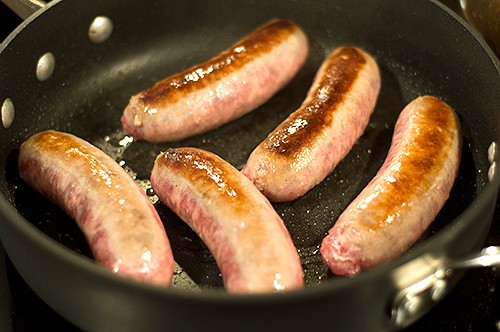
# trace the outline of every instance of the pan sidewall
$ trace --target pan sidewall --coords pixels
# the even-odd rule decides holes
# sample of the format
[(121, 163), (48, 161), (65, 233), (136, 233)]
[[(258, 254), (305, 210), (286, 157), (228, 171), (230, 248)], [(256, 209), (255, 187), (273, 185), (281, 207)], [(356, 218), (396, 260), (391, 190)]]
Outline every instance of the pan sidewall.
[[(312, 50), (308, 73), (300, 77), (311, 79), (314, 66), (335, 47), (346, 42), (362, 45), (381, 61), (385, 82), (392, 82), (390, 96), (380, 107), (392, 107), (394, 116), (402, 106), (420, 94), (438, 94), (461, 113), (468, 146), (473, 153), (475, 190), (470, 207), (437, 234), (400, 259), (351, 280), (340, 278), (323, 285), (281, 296), (232, 297), (217, 291), (200, 294), (186, 294), (173, 289), (161, 290), (114, 276), (59, 245), (26, 223), (12, 208), (15, 204), (15, 187), (10, 178), (13, 171), (0, 166), (8, 181), (0, 185), (4, 198), (0, 205), (4, 222), (0, 227), (2, 242), (16, 268), (40, 297), (64, 317), (85, 330), (150, 330), (210, 327), (226, 330), (256, 330), (264, 324), (269, 328), (299, 330), (336, 326), (338, 330), (394, 330), (388, 315), (388, 305), (395, 291), (393, 271), (426, 254), (438, 257), (465, 255), (481, 247), (492, 217), (499, 182), (497, 177), (489, 184), (485, 173), (489, 165), (486, 150), (492, 141), (500, 142), (500, 120), (489, 121), (488, 110), (498, 110), (499, 79), (491, 74), (498, 73), (498, 64), (474, 35), (457, 22), (457, 18), (430, 1), (416, 1), (409, 5), (403, 1), (389, 0), (368, 5), (362, 1), (324, 3), (320, 1), (309, 1), (305, 10), (298, 1), (251, 2), (246, 1), (235, 3), (224, 1), (201, 4), (189, 0), (170, 7), (159, 1), (124, 6), (114, 1), (65, 1), (50, 6), (7, 40), (0, 58), (0, 98), (12, 97), (19, 112), (13, 127), (0, 133), (3, 144), (0, 151), (4, 159), (13, 158), (12, 153), (22, 141), (35, 132), (56, 125), (57, 129), (71, 131), (83, 137), (103, 134), (117, 128), (112, 115), (105, 113), (110, 108), (122, 109), (135, 89), (148, 86), (154, 79), (136, 76), (135, 83), (129, 78), (150, 64), (160, 63), (164, 54), (172, 55), (167, 70), (176, 71), (187, 61), (195, 63), (213, 50), (208, 48), (211, 44), (224, 45), (214, 37), (220, 30), (229, 36), (242, 34), (271, 17), (278, 16), (292, 18), (310, 33)], [(94, 45), (86, 39), (88, 24), (96, 15), (107, 15), (114, 20), (115, 31), (108, 43)], [(58, 63), (53, 77), (45, 83), (37, 82), (33, 70), (38, 55), (49, 50), (54, 53)], [(186, 45), (195, 42), (204, 52), (191, 52), (186, 60), (167, 45)], [(153, 31), (170, 36), (156, 56), (149, 53), (159, 41), (158, 37), (150, 37)], [(86, 90), (100, 89), (98, 104)], [(186, 13), (204, 20), (186, 23)], [(89, 122), (89, 127), (80, 127), (74, 124), (83, 119)], [(9, 67), (18, 74), (14, 78), (6, 73)], [(130, 66), (126, 59), (143, 58)], [(73, 116), (70, 109), (84, 110)], [(115, 88), (106, 87), (109, 82), (117, 83)], [(201, 26), (209, 30), (200, 36)], [(61, 26), (69, 33), (60, 35)], [(65, 19), (71, 12), (80, 14)], [(309, 83), (297, 85), (303, 90)], [(242, 13), (256, 13), (251, 18)], [(94, 126), (105, 122), (97, 131)], [(414, 37), (410, 39), (404, 37), (411, 33)], [(221, 19), (209, 20), (220, 15)], [(30, 98), (24, 96), (30, 90)]]

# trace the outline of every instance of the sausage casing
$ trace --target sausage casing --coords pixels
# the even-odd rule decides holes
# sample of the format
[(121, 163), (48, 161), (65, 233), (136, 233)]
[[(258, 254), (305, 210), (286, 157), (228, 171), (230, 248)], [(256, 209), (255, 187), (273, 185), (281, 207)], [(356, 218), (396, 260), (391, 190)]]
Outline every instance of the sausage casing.
[(323, 63), (317, 73), (314, 81), (302, 105), (274, 130), (250, 155), (246, 165), (242, 172), (272, 201), (280, 202), (293, 200), (303, 195), (324, 179), (349, 152), (368, 124), (370, 116), (374, 109), (381, 83), (380, 73), (376, 62), (370, 55), (358, 48), (344, 46), (335, 50)]
[(249, 293), (272, 292), (295, 289), (303, 286), (303, 273), (297, 251), (282, 220), (268, 201), (247, 178), (231, 165), (212, 153), (194, 148), (168, 149), (157, 157), (151, 176), (151, 183), (155, 192), (163, 203), (169, 207), (197, 233), (212, 253), (220, 269), (225, 287), (230, 293)]
[(154, 142), (174, 141), (205, 132), (229, 122), (249, 112), (264, 103), (292, 79), (304, 62), (308, 53), (308, 42), (305, 34), (298, 26), (288, 20), (274, 20), (268, 24), (256, 30), (217, 56), (206, 62), (169, 77), (132, 97), (122, 116), (121, 120), (124, 130), (136, 138)]
[(142, 189), (113, 159), (91, 144), (73, 135), (55, 131), (46, 131), (35, 134), (21, 145), (18, 165), (21, 178), (36, 190), (57, 204), (71, 217), (75, 220), (85, 236), (95, 259), (98, 263), (117, 274), (126, 275), (139, 280), (165, 285), (171, 282), (175, 265), (169, 241), (162, 223), (154, 207)]
[(434, 219), (448, 198), (459, 169), (462, 142), (458, 118), (449, 105), (432, 96), (424, 96), (416, 99), (407, 105), (401, 113), (396, 124), (391, 146), (384, 162), (377, 174), (353, 201), (342, 213), (323, 241), (320, 250), (325, 262), (335, 274), (352, 275), (362, 270), (372, 268), (398, 256), (410, 248)]

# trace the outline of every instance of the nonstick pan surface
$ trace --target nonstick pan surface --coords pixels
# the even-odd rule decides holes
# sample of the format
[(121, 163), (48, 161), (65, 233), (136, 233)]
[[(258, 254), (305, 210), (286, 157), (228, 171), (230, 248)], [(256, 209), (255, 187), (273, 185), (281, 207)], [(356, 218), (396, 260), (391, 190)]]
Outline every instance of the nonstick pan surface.
[[(212, 257), (202, 242), (170, 211), (160, 203), (155, 204), (164, 220), (179, 268), (173, 287), (182, 289), (164, 292), (108, 275), (84, 257), (92, 257), (81, 233), (63, 212), (27, 187), (18, 177), (16, 167), (17, 154), (20, 143), (35, 132), (49, 128), (71, 132), (94, 143), (119, 161), (146, 189), (153, 160), (160, 151), (173, 146), (194, 146), (215, 152), (241, 170), (252, 149), (282, 120), (300, 104), (321, 61), (336, 47), (343, 44), (358, 45), (373, 54), (381, 67), (383, 84), (377, 107), (365, 132), (351, 152), (329, 177), (305, 196), (291, 203), (275, 204), (275, 208), (283, 218), (300, 253), (306, 275), (307, 295), (297, 295), (310, 299), (315, 294), (337, 290), (338, 301), (349, 293), (348, 289), (357, 281), (331, 276), (317, 251), (321, 240), (341, 212), (377, 171), (386, 155), (396, 118), (403, 106), (418, 95), (434, 94), (456, 108), (464, 129), (464, 148), (460, 172), (449, 200), (431, 227), (411, 251), (401, 259), (355, 279), (370, 280), (370, 276), (386, 273), (396, 266), (448, 241), (445, 231), (454, 234), (473, 222), (464, 217), (474, 215), (472, 210), (480, 208), (488, 210), (488, 200), (494, 205), (498, 176), (488, 179), (489, 162), (487, 152), (491, 142), (499, 142), (499, 120), (491, 115), (498, 109), (498, 63), (470, 31), (436, 3), (428, 1), (408, 2), (401, 1), (301, 2), (274, 1), (265, 4), (252, 2), (185, 2), (168, 5), (163, 1), (119, 4), (109, 1), (65, 2), (52, 4), (36, 18), (27, 21), (11, 40), (7, 40), (1, 55), (0, 79), (1, 99), (10, 98), (15, 105), (16, 116), (11, 127), (2, 131), (2, 169), (6, 179), (0, 185), (6, 217), (16, 222), (21, 221), (20, 215), (43, 233), (22, 229), (29, 241), (33, 241), (78, 270), (82, 270), (109, 291), (121, 293), (130, 286), (129, 296), (149, 297), (151, 304), (161, 300), (168, 304), (185, 296), (201, 310), (214, 299), (226, 301), (219, 272)], [(213, 56), (250, 31), (273, 17), (289, 18), (301, 25), (309, 36), (311, 51), (306, 64), (294, 80), (267, 103), (249, 115), (209, 133), (171, 144), (152, 144), (145, 142), (131, 142), (120, 127), (119, 118), (130, 96), (162, 78)], [(115, 26), (111, 38), (96, 45), (88, 39), (88, 25), (97, 15), (107, 15)], [(461, 255), (478, 246), (489, 225), (487, 220), (476, 223), (474, 234), (453, 250), (453, 255)], [(47, 52), (51, 52), (56, 60), (55, 72), (47, 81), (39, 82), (35, 76), (36, 61)], [(235, 299), (240, 310), (257, 311), (282, 299), (264, 298)], [(14, 264), (22, 271), (32, 270), (24, 261), (37, 259), (24, 254), (14, 254)], [(0, 233), (7, 249), (16, 248), (15, 239)], [(67, 315), (59, 299), (49, 299), (50, 304)], [(45, 286), (51, 282), (34, 281), (35, 288)], [(377, 326), (386, 324), (382, 318), (377, 318)], [(366, 314), (367, 321), (378, 314)], [(123, 306), (113, 309), (125, 311)]]

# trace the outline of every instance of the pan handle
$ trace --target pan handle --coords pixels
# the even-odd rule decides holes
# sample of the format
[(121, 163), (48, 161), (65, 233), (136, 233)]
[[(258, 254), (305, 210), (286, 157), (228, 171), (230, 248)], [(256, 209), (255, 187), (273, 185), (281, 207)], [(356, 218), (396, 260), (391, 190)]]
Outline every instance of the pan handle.
[(500, 246), (491, 246), (482, 250), (479, 254), (475, 254), (461, 259), (449, 260), (444, 262), (430, 257), (424, 257), (421, 261), (417, 262), (412, 266), (400, 271), (400, 277), (422, 272), (418, 277), (411, 280), (396, 277), (395, 281), (398, 286), (398, 290), (393, 298), (390, 308), (390, 314), (391, 320), (398, 328), (406, 328), (426, 313), (437, 302), (442, 299), (449, 289), (449, 279), (456, 271), (484, 267), (500, 267)]
[(479, 254), (470, 256), (464, 259), (449, 261), (449, 269), (457, 270), (460, 269), (466, 269), (482, 267), (488, 267), (492, 266), (496, 267), (500, 267), (500, 246), (491, 246), (482, 250)]
[(26, 19), (38, 10), (45, 6), (47, 2), (43, 0), (1, 0), (4, 4), (8, 6), (11, 10), (24, 20)]

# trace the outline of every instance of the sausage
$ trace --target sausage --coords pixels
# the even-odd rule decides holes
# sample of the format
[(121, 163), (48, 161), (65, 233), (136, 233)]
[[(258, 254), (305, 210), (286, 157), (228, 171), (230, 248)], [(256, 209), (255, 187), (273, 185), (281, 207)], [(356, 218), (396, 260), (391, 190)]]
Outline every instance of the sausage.
[(221, 272), (226, 291), (233, 293), (256, 293), (285, 291), (303, 287), (303, 273), (297, 251), (282, 220), (266, 198), (257, 190), (253, 184), (234, 167), (213, 153), (199, 149), (187, 148), (167, 149), (157, 157), (151, 175), (151, 184), (158, 197), (196, 232), (204, 242), (213, 255)]
[(154, 207), (138, 184), (111, 158), (103, 152), (89, 143), (71, 134), (54, 131), (45, 131), (33, 135), (21, 145), (18, 163), (19, 172), (22, 179), (36, 190), (60, 206), (68, 215), (74, 219), (87, 239), (95, 260), (104, 267), (117, 274), (128, 276), (135, 279), (162, 285), (168, 285), (173, 277), (174, 261), (169, 241), (162, 223)]
[(302, 196), (325, 178), (347, 154), (367, 126), (370, 116), (374, 109), (380, 88), (381, 80), (377, 64), (371, 56), (359, 48), (344, 46), (336, 49), (322, 64), (302, 105), (294, 112), (261, 142), (250, 155), (242, 172), (272, 201), (279, 202), (290, 201)]
[(123, 129), (137, 139), (142, 139), (153, 142), (162, 142), (179, 140), (187, 137), (206, 132), (244, 115), (264, 103), (289, 82), (298, 71), (306, 59), (308, 51), (308, 42), (306, 36), (299, 26), (287, 20), (274, 20), (239, 41), (227, 50), (208, 61), (167, 78), (132, 97), (121, 118)]
[(458, 172), (461, 155), (462, 140), (458, 118), (449, 105), (432, 96), (423, 96), (414, 100), (405, 107), (398, 118), (388, 154), (377, 174), (343, 212), (322, 242), (320, 251), (324, 261), (336, 275), (353, 275), (363, 270), (375, 267), (404, 253), (422, 234), (436, 216), (448, 197)]

